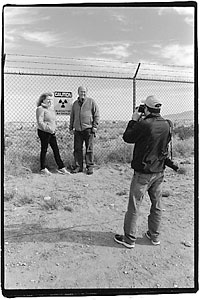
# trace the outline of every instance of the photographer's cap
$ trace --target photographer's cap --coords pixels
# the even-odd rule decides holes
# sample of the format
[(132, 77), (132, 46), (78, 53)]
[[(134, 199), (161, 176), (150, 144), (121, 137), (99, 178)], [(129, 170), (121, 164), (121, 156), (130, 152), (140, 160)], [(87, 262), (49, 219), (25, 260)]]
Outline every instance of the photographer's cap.
[(159, 100), (157, 100), (155, 96), (151, 95), (153, 96), (148, 96), (145, 101), (142, 102), (147, 106), (147, 107), (155, 109), (159, 109), (161, 106), (162, 105)]

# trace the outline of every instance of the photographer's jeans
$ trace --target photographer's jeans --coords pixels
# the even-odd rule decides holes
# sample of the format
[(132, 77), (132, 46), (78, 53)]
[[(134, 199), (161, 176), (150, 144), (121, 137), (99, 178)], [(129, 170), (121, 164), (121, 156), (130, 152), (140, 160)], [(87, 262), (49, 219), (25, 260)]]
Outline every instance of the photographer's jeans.
[(151, 201), (150, 213), (148, 217), (148, 229), (153, 237), (158, 237), (160, 231), (160, 227), (162, 212), (161, 204), (162, 192), (162, 185), (164, 176), (164, 172), (154, 173), (150, 174), (146, 174), (137, 172), (134, 173), (131, 183), (129, 195), (129, 201), (127, 211), (125, 215), (124, 224), (124, 233), (127, 238), (133, 241), (137, 240), (136, 239), (137, 221), (139, 214), (140, 206), (144, 197), (147, 190)]
[(81, 168), (79, 169), (83, 169), (83, 144), (85, 141), (85, 147), (86, 149), (85, 154), (85, 158), (86, 168), (88, 168), (89, 169), (93, 167), (94, 163), (93, 161), (94, 159), (93, 151), (94, 135), (91, 131), (91, 129), (90, 128), (83, 131), (75, 131), (74, 136), (74, 152), (75, 166)]

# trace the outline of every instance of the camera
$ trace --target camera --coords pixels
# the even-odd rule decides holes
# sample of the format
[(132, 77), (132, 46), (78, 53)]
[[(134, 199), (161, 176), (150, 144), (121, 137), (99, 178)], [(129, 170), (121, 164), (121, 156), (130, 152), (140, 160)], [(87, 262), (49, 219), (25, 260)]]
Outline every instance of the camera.
[(143, 115), (144, 112), (145, 104), (141, 104), (140, 106), (139, 104), (138, 112), (142, 113)]

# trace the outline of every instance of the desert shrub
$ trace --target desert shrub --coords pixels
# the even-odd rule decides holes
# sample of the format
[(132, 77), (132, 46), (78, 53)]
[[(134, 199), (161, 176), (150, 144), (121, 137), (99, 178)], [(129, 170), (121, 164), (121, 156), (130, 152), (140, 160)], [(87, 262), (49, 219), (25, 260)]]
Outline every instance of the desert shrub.
[(57, 200), (53, 198), (52, 200), (52, 198), (49, 200), (44, 200), (43, 202), (39, 203), (40, 206), (42, 210), (48, 211), (51, 210), (58, 210), (60, 205)]
[(16, 191), (14, 190), (12, 191), (7, 192), (9, 191), (5, 191), (4, 196), (4, 201), (7, 202), (12, 200), (12, 198), (13, 200), (16, 194)]
[(121, 162), (125, 163), (125, 162), (129, 163), (131, 160), (132, 159), (133, 145), (127, 144), (126, 144), (121, 141), (121, 143), (116, 146), (116, 145), (111, 143), (109, 146), (110, 147), (102, 148), (101, 147), (101, 146), (96, 145), (94, 155), (94, 159), (95, 163), (100, 165), (101, 163), (116, 162)]
[[(24, 138), (21, 134), (19, 136), (15, 135), (15, 140), (12, 145), (7, 148), (4, 159), (5, 173), (11, 175), (18, 176), (22, 175), (27, 172), (27, 170), (34, 173), (38, 173), (40, 168), (40, 142), (36, 134), (32, 133)], [(106, 135), (101, 132), (99, 132), (95, 140), (94, 147), (94, 163), (100, 165), (101, 163), (114, 162), (130, 162), (132, 154), (133, 145), (129, 145), (123, 142), (121, 134), (119, 136), (119, 132), (115, 132), (108, 127)], [(67, 168), (71, 168), (74, 162), (73, 151), (73, 137), (68, 135), (67, 133), (63, 134), (59, 133), (57, 135), (57, 139), (62, 160)], [(57, 167), (53, 154), (51, 147), (49, 146), (47, 153), (46, 159), (47, 165), (49, 169), (56, 169)], [(117, 128), (122, 131), (121, 127)], [(110, 124), (113, 126), (114, 124)]]
[[(30, 136), (29, 138), (24, 140), (18, 139), (19, 140), (6, 149), (4, 159), (4, 167), (5, 173), (15, 176), (19, 176), (25, 173), (30, 172), (37, 173), (40, 168), (40, 144), (39, 140), (35, 137)], [(73, 159), (72, 145), (69, 143), (63, 143), (59, 138), (59, 145), (60, 153), (66, 167), (70, 166)], [(53, 169), (57, 168), (51, 147), (49, 145), (46, 158), (48, 167)]]
[(14, 202), (14, 205), (17, 206), (22, 206), (33, 203), (33, 201), (32, 197), (31, 197), (27, 195), (21, 195), (20, 197), (19, 195), (17, 201)]
[(8, 174), (16, 176), (20, 175), (21, 171), (21, 165), (22, 157), (22, 153), (17, 153), (10, 150), (12, 149), (7, 149), (6, 156), (4, 158), (4, 169), (6, 174)]
[(27, 174), (27, 172), (34, 172), (39, 166), (39, 156), (37, 159), (37, 156), (30, 150), (14, 149), (14, 150), (10, 148), (6, 151), (6, 154), (4, 158), (4, 169), (6, 174), (9, 174), (15, 176), (19, 176), (25, 174)]
[(194, 140), (193, 138), (189, 138), (186, 140), (179, 140), (174, 138), (173, 141), (173, 156), (176, 157), (189, 157), (193, 155), (194, 153)]
[(116, 149), (112, 151), (109, 152), (106, 158), (106, 162), (115, 162), (130, 163), (132, 158), (132, 147), (128, 147), (131, 145), (127, 146), (122, 146), (118, 149)]
[(14, 189), (10, 191), (5, 191), (4, 194), (4, 200), (5, 202), (9, 202), (12, 201), (13, 205), (18, 206), (22, 206), (24, 205), (33, 203), (33, 199), (29, 195), (24, 192), (23, 194), (19, 194), (17, 188)]
[(13, 144), (12, 140), (7, 137), (7, 138), (4, 139), (4, 149), (5, 151)]
[(194, 136), (194, 127), (193, 125), (187, 126), (182, 125), (177, 127), (176, 126), (173, 131), (175, 135), (177, 135), (180, 140), (185, 140), (190, 138)]

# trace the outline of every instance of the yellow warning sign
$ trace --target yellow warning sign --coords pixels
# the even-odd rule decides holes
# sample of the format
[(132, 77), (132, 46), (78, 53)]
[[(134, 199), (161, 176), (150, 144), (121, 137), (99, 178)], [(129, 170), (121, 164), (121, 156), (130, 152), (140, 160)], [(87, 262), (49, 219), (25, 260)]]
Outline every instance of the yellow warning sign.
[(72, 92), (65, 92), (55, 91), (54, 94), (54, 108), (56, 112), (56, 114), (63, 115), (69, 115), (71, 111), (72, 105)]

